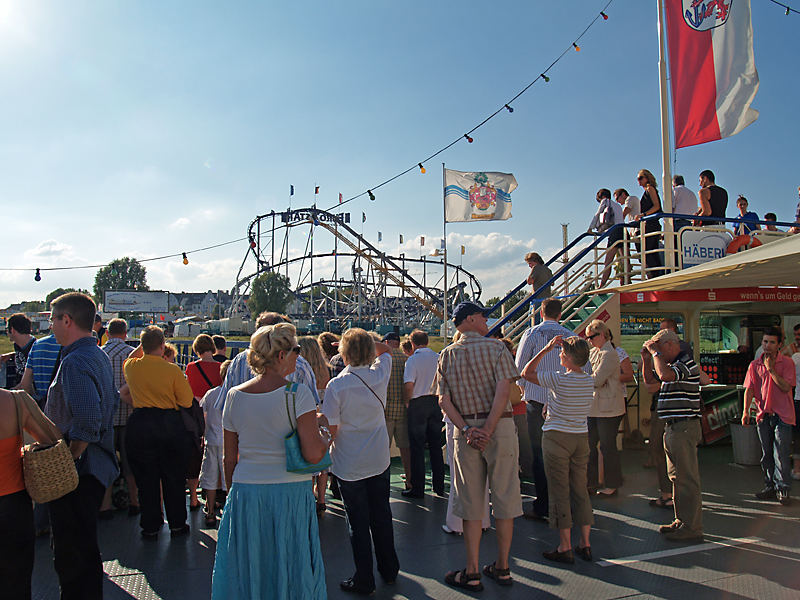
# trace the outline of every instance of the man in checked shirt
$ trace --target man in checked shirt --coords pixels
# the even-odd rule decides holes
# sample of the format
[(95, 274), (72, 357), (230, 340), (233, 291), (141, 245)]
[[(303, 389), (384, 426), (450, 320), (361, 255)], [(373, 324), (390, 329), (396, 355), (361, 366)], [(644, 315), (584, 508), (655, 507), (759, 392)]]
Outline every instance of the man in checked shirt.
[[(471, 302), (462, 302), (454, 309), (453, 320), (462, 337), (441, 352), (431, 391), (439, 396), (440, 405), (455, 426), (452, 483), (454, 514), (463, 519), (463, 535), (467, 553), (466, 568), (446, 573), (445, 582), (452, 586), (474, 591), (483, 589), (480, 579), (482, 573), (500, 585), (509, 586), (512, 582), (509, 566), (509, 555), (513, 532), (513, 519), (522, 514), (522, 509), (518, 471), (518, 441), (509, 400), (510, 385), (520, 376), (511, 355), (501, 341), (487, 338), (487, 309)], [(496, 521), (498, 556), (496, 561), (479, 570), (479, 552), (481, 536), (481, 521), (485, 511), (487, 476), (491, 484), (492, 509)]]

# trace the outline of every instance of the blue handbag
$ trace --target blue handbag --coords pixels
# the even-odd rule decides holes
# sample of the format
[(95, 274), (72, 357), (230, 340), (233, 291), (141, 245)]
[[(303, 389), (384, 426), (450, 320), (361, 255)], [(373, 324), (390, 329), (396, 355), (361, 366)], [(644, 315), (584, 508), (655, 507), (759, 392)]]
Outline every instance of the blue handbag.
[[(286, 468), (287, 472), (303, 474), (313, 474), (325, 470), (331, 466), (332, 462), (329, 451), (327, 451), (321, 461), (315, 464), (308, 461), (304, 458), (302, 454), (300, 441), (295, 424), (296, 422), (296, 399), (297, 383), (289, 383), (285, 389), (285, 396), (287, 415), (290, 425), (292, 429), (291, 433), (286, 435), (284, 440), (286, 459)], [(290, 413), (288, 403), (290, 394), (291, 394), (293, 406)], [(293, 423), (291, 414), (294, 413), (295, 417)]]

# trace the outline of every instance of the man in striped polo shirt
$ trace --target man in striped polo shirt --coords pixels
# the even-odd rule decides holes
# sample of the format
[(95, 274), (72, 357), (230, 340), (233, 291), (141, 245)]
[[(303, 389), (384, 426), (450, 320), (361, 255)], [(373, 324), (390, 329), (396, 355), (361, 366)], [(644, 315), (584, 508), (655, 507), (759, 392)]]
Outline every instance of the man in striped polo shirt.
[(700, 369), (691, 356), (681, 349), (679, 336), (671, 330), (661, 330), (644, 344), (643, 359), (643, 371), (646, 383), (653, 383), (653, 369), (661, 382), (657, 408), (659, 418), (665, 421), (664, 443), (669, 477), (673, 484), (674, 520), (671, 524), (661, 526), (659, 530), (667, 539), (675, 541), (694, 541), (703, 539), (701, 489), (697, 451), (697, 447), (702, 438), (700, 418)]

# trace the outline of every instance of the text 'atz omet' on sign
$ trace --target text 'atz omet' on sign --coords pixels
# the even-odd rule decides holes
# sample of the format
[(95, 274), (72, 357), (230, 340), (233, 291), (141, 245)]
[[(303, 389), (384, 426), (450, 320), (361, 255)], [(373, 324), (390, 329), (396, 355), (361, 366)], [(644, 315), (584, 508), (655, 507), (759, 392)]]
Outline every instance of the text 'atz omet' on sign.
[(694, 266), (724, 257), (728, 246), (733, 238), (727, 231), (707, 231), (687, 229), (681, 232), (680, 237), (682, 268)]
[(167, 313), (169, 308), (168, 303), (168, 292), (161, 291), (106, 290), (104, 293), (103, 312), (124, 312), (147, 313)]

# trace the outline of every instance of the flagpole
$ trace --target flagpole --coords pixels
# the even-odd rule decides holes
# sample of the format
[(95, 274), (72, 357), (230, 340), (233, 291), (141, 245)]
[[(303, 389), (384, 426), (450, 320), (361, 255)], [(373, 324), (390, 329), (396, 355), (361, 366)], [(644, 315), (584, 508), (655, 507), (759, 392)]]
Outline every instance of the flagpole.
[[(667, 97), (667, 85), (665, 35), (665, 23), (664, 4), (663, 0), (657, 0), (658, 15), (659, 65), (660, 110), (661, 124), (662, 158), (662, 212), (673, 213), (672, 190), (672, 181), (670, 162), (669, 113), (669, 107)], [(675, 269), (675, 239), (673, 235), (673, 218), (666, 218), (663, 223), (664, 231), (664, 242), (665, 264), (668, 273)]]
[(446, 187), (445, 164), (443, 161), (442, 165), (443, 185), (443, 233), (444, 247), (443, 270), (444, 283), (443, 288), (443, 324), (444, 330), (443, 334), (445, 345), (448, 340), (448, 291), (447, 268), (447, 253), (446, 212)]

